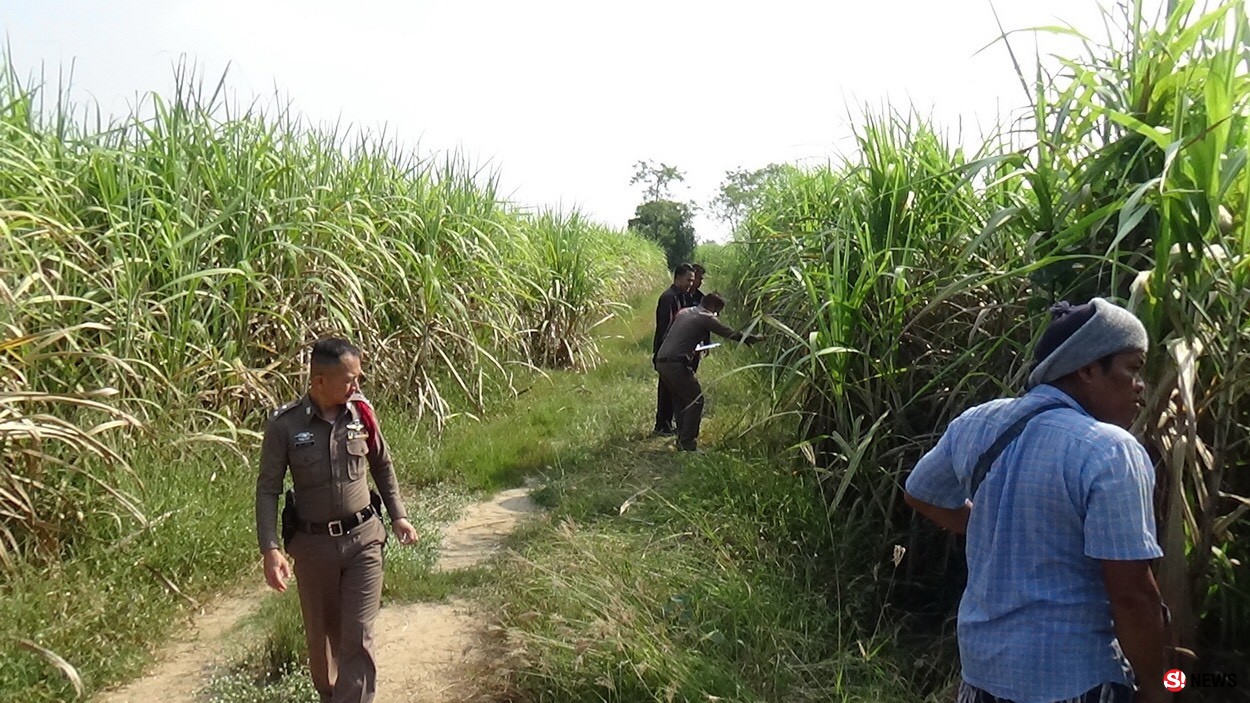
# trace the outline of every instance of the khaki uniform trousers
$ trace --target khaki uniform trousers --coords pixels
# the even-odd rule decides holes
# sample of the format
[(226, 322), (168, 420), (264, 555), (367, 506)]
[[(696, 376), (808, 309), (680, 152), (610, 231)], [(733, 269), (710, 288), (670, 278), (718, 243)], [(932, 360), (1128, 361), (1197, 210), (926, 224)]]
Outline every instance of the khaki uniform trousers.
[(318, 535), (297, 531), (288, 550), (295, 560), (294, 567), (308, 647), (311, 677), (323, 703), (372, 703), (376, 690), (376, 665), (374, 655), (373, 625), (379, 609), (383, 579), (383, 545), (386, 535), (382, 520), (376, 517), (341, 536)]
[(679, 449), (692, 451), (696, 449), (704, 403), (701, 386), (693, 371), (685, 362), (676, 361), (656, 361), (655, 366), (662, 382), (672, 396), (677, 428), (677, 444)]

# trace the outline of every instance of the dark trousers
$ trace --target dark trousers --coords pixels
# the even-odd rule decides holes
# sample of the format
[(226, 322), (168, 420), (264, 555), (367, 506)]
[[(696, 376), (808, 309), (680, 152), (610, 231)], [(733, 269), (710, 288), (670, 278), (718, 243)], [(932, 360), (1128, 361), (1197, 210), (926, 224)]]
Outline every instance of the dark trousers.
[(666, 387), (672, 398), (677, 424), (677, 444), (680, 449), (692, 451), (696, 449), (704, 402), (701, 386), (692, 369), (685, 362), (660, 361), (655, 364), (662, 386)]
[(674, 402), (671, 394), (661, 378), (658, 383), (657, 390), (657, 403), (654, 429), (657, 431), (664, 431), (668, 430), (673, 426), (674, 418)]
[(297, 532), (288, 551), (295, 558), (294, 567), (309, 652), (309, 669), (314, 685), (324, 703), (370, 703), (374, 700), (376, 684), (373, 625), (380, 607), (383, 578), (383, 546), (386, 535), (381, 519), (373, 519), (346, 535), (335, 537)]
[[(1055, 703), (1131, 703), (1134, 699), (1134, 690), (1122, 684), (1107, 682), (1096, 687), (1079, 696)], [(957, 695), (956, 703), (1014, 703), (1010, 700), (996, 697), (965, 682), (962, 682)]]

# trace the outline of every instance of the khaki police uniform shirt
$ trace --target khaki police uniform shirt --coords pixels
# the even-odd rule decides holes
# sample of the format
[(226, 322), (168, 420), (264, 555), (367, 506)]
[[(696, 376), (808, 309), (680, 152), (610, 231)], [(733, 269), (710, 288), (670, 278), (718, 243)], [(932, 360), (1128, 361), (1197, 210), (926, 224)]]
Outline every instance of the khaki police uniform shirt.
[[(278, 502), (287, 469), (291, 471), (299, 517), (304, 521), (323, 523), (348, 517), (370, 505), (370, 496), (366, 469), (370, 472), (392, 521), (406, 517), (388, 448), (379, 428), (375, 451), (369, 451), (368, 435), (354, 402), (349, 402), (332, 423), (323, 418), (309, 396), (281, 406), (270, 418), (263, 439), (255, 505), (259, 546), (262, 551), (279, 547), (281, 543), (277, 531)], [(352, 400), (364, 398), (356, 394)]]
[(691, 357), (694, 353), (695, 347), (709, 338), (709, 333), (713, 332), (723, 337), (735, 340), (744, 339), (745, 335), (729, 327), (720, 321), (716, 315), (699, 306), (684, 308), (677, 315), (670, 326), (664, 339), (656, 355), (657, 359), (669, 359), (681, 357)]

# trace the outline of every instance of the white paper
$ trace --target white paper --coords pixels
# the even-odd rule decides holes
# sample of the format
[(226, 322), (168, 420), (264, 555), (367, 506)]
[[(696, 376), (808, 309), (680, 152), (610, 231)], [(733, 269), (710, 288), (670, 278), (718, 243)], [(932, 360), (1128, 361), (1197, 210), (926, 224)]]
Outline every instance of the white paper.
[(709, 350), (716, 347), (720, 346), (720, 343), (714, 343), (700, 344), (696, 346), (695, 351), (698, 352)]

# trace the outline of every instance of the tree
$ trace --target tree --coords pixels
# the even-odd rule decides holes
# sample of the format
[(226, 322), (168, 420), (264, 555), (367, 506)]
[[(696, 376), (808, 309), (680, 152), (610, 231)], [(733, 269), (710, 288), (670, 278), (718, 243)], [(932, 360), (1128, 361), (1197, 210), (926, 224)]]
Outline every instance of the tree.
[(671, 270), (684, 261), (688, 261), (693, 254), (695, 245), (695, 232), (692, 222), (693, 212), (689, 204), (666, 200), (653, 200), (640, 205), (636, 210), (635, 217), (628, 222), (629, 228), (644, 237), (659, 244), (665, 251), (668, 265)]
[(710, 208), (716, 217), (736, 230), (746, 215), (758, 205), (766, 187), (776, 179), (784, 175), (788, 167), (781, 164), (771, 164), (753, 171), (742, 169), (727, 171), (718, 195), (710, 202)]
[(644, 188), (644, 195), (647, 201), (659, 201), (669, 198), (669, 184), (675, 182), (684, 182), (685, 174), (674, 166), (661, 163), (657, 166), (651, 161), (640, 161), (635, 164), (636, 172), (630, 181), (630, 185), (643, 184)]

